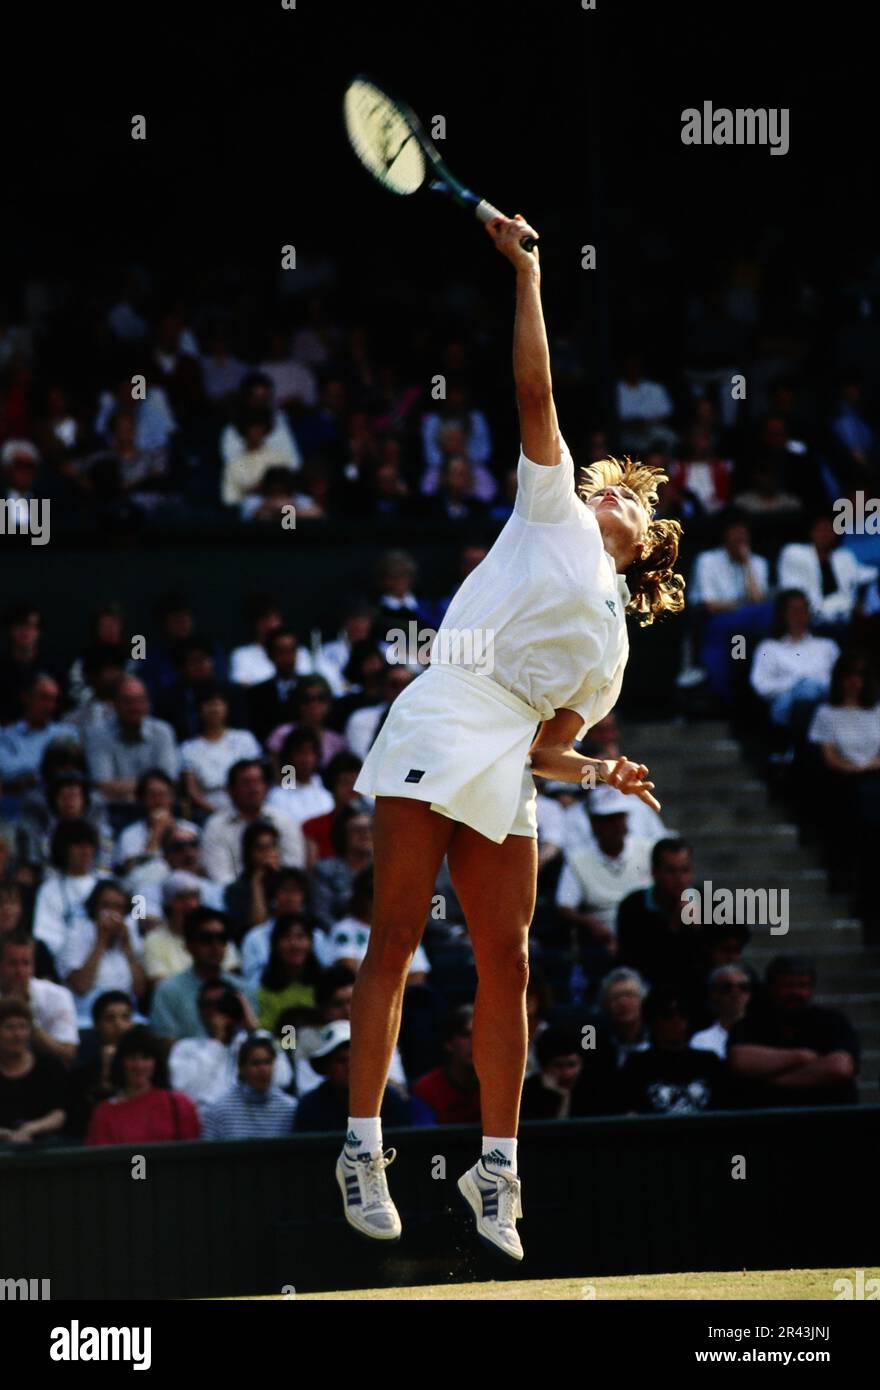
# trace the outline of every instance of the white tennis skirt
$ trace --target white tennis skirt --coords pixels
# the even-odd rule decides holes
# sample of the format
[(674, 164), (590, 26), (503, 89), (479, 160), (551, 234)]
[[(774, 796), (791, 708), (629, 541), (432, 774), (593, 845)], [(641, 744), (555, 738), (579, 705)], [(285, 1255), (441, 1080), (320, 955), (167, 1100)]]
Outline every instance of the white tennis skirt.
[(356, 780), (355, 790), (370, 796), (393, 795), (429, 802), (431, 809), (466, 825), (499, 844), (510, 834), (537, 837), (536, 787), (526, 759), (538, 725), (546, 717), (490, 678), (457, 666), (432, 664), (397, 696)]

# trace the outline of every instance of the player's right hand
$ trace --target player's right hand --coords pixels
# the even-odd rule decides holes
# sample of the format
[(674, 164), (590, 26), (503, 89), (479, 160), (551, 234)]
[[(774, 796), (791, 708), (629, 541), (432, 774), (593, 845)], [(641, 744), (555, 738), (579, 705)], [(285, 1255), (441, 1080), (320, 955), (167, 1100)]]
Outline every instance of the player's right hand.
[(501, 218), (495, 219), (486, 224), (486, 229), (496, 247), (517, 269), (533, 267), (538, 257), (537, 247), (533, 252), (526, 252), (520, 243), (523, 236), (530, 235), (537, 239), (539, 234), (523, 218), (519, 213), (512, 219)]

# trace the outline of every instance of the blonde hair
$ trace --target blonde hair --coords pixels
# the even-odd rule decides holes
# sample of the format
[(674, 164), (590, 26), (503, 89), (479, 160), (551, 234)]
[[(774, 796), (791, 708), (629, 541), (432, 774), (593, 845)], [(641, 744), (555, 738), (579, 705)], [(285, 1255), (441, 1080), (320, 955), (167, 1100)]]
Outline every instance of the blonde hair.
[(674, 520), (655, 520), (653, 514), (658, 502), (658, 488), (669, 480), (661, 468), (648, 467), (625, 456), (622, 461), (610, 456), (581, 469), (576, 492), (585, 503), (597, 492), (609, 486), (625, 485), (633, 491), (649, 517), (644, 553), (631, 564), (624, 575), (632, 597), (626, 611), (640, 615), (642, 626), (650, 625), (660, 614), (681, 612), (684, 607), (685, 579), (673, 570), (677, 561), (682, 527)]

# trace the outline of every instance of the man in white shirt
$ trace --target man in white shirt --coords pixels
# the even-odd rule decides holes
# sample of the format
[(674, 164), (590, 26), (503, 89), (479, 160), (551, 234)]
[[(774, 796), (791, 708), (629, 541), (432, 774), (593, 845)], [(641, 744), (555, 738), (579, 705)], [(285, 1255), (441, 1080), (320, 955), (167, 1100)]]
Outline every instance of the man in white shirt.
[(261, 763), (254, 760), (241, 760), (230, 769), (227, 789), (232, 803), (230, 809), (217, 812), (208, 819), (203, 832), (202, 854), (205, 871), (213, 882), (223, 887), (233, 882), (243, 870), (242, 838), (246, 826), (256, 820), (267, 820), (279, 831), (283, 866), (304, 868), (306, 859), (304, 838), (300, 826), (277, 808), (267, 805), (268, 781)]
[(649, 445), (657, 441), (670, 445), (675, 442), (676, 436), (666, 423), (673, 414), (673, 403), (664, 385), (643, 377), (642, 361), (638, 354), (629, 354), (625, 360), (623, 377), (618, 381), (616, 391), (617, 412), (620, 423), (620, 437), (623, 448), (634, 456), (642, 454)]
[(768, 560), (751, 552), (749, 525), (739, 517), (731, 516), (724, 528), (721, 547), (698, 553), (689, 585), (689, 610), (694, 643), (699, 647), (701, 667), (707, 672), (711, 687), (730, 704), (734, 696), (731, 657), (731, 639), (735, 633), (756, 641), (766, 631), (771, 618), (769, 572)]
[(28, 933), (22, 929), (0, 935), (0, 998), (16, 998), (30, 1007), (33, 1020), (32, 1044), (36, 1052), (50, 1056), (69, 1066), (74, 1061), (79, 1041), (74, 997), (70, 990), (47, 980), (34, 978), (34, 943)]
[(838, 645), (830, 638), (814, 636), (809, 630), (810, 616), (807, 598), (801, 590), (783, 590), (778, 599), (777, 636), (766, 639), (756, 649), (749, 681), (757, 694), (767, 701), (773, 723), (805, 734), (815, 707), (828, 691), (833, 667), (839, 653)]
[(792, 543), (784, 547), (779, 557), (778, 576), (780, 589), (799, 589), (807, 595), (813, 620), (827, 627), (849, 623), (861, 585), (868, 585), (878, 577), (878, 568), (861, 564), (854, 554), (843, 546), (830, 518), (822, 515), (813, 522), (808, 543)]
[(600, 946), (611, 957), (616, 949), (616, 916), (619, 903), (632, 892), (649, 886), (652, 880), (650, 840), (628, 834), (629, 799), (615, 788), (601, 785), (590, 793), (590, 814), (596, 845), (585, 845), (567, 852), (557, 888), (556, 901), (561, 917), (583, 936), (590, 947)]

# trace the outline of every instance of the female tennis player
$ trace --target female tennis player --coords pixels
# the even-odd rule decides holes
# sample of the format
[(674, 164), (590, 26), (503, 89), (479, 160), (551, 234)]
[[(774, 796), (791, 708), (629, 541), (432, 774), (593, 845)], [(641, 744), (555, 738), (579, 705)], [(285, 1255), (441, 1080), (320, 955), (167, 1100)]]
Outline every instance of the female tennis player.
[(628, 651), (626, 613), (640, 614), (643, 624), (684, 606), (682, 578), (674, 572), (681, 527), (676, 522), (651, 519), (664, 473), (610, 458), (582, 470), (576, 489), (573, 461), (557, 424), (541, 299), (539, 257), (521, 248), (523, 233), (537, 235), (519, 215), (487, 224), (488, 234), (516, 271), (514, 373), (521, 434), (516, 508), (486, 557), (459, 587), (436, 637), (430, 666), (397, 697), (356, 781), (356, 789), (375, 797), (375, 892), (370, 942), (353, 991), (349, 1130), (335, 1170), (348, 1221), (359, 1233), (378, 1240), (397, 1240), (402, 1226), (388, 1191), (386, 1169), (397, 1153), (383, 1150), (379, 1110), (399, 1029), (406, 976), (424, 926), (444, 854), (465, 915), (478, 973), (473, 1035), (474, 1064), (479, 1078), (483, 1130), (482, 1157), (457, 1183), (485, 1243), (517, 1261), (524, 1255), (515, 1223), (522, 1211), (516, 1156), (519, 1107), (527, 1050), (525, 995), (528, 972), (527, 938), (537, 896), (536, 792), (532, 774), (582, 784), (601, 780), (660, 809), (645, 765), (587, 758), (574, 751), (574, 743), (611, 710), (618, 698)]

